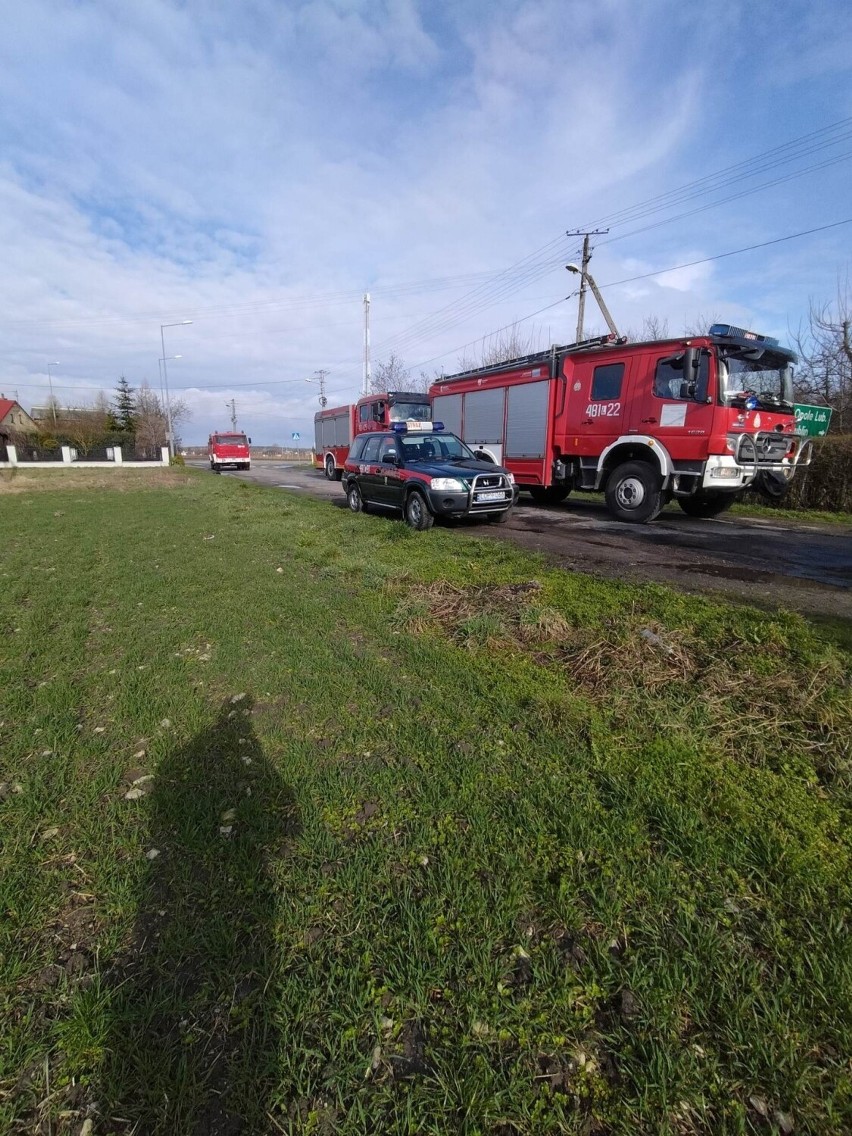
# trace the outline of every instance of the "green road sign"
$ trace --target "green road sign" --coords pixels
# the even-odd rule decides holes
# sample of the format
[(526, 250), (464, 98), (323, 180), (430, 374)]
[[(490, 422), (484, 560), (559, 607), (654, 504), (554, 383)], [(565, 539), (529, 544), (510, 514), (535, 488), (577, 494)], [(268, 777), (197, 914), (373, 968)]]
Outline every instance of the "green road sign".
[(800, 404), (795, 404), (795, 410), (796, 428), (800, 433), (804, 433), (811, 437), (820, 437), (826, 435), (830, 422), (832, 411), (829, 407)]

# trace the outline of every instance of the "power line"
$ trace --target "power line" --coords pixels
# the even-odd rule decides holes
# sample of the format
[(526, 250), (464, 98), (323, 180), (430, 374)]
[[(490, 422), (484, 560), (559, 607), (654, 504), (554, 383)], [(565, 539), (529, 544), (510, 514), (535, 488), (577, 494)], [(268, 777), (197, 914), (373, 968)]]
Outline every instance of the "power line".
[[(717, 191), (739, 178), (756, 176), (762, 171), (838, 144), (852, 135), (848, 128), (852, 122), (849, 117), (789, 141), (692, 182), (596, 220), (583, 228), (588, 229), (605, 224), (622, 224)], [(464, 297), (454, 305), (449, 305), (379, 344), (377, 348), (398, 350), (430, 335), (435, 335), (492, 305), (556, 266), (551, 261), (496, 290), (489, 292), (485, 284), (470, 295), (480, 294), (474, 306)], [(648, 226), (612, 237), (601, 244), (608, 244), (654, 227), (674, 221), (760, 191), (848, 159), (848, 153), (771, 180), (674, 217), (665, 218)], [(441, 313), (449, 313), (449, 318), (431, 324)], [(810, 141), (814, 143), (804, 148), (799, 144)]]
[[(600, 289), (611, 288), (738, 255), (851, 224), (852, 218), (849, 218), (725, 252), (621, 279), (597, 285)], [(412, 365), (414, 367), (421, 367), (483, 341), (517, 324), (525, 322), (565, 302), (577, 293), (575, 292), (522, 317), (503, 327), (493, 330), (482, 336)], [(196, 384), (172, 388), (180, 391), (243, 388), (254, 388), (295, 384), (305, 380), (297, 378), (273, 380), (256, 380), (243, 383), (205, 384), (201, 387)], [(111, 388), (54, 384), (58, 389), (103, 391)], [(353, 377), (346, 386), (327, 391), (326, 394), (343, 393), (359, 381)], [(44, 387), (48, 384), (27, 382), (26, 387)], [(333, 372), (326, 370), (323, 375)]]
[(784, 183), (850, 159), (851, 152), (786, 175), (744, 190), (740, 192), (677, 215), (673, 217), (663, 219), (637, 229), (612, 237), (607, 241), (601, 242), (601, 245), (607, 245), (670, 223), (687, 218), (716, 207)]
[(852, 223), (852, 218), (843, 220), (767, 241), (758, 243), (738, 249), (703, 258), (697, 260), (642, 274), (605, 284), (598, 287), (613, 287), (694, 266), (714, 261), (810, 235), (829, 230)]
[[(849, 129), (852, 125), (852, 115), (829, 125), (796, 138), (681, 186), (619, 210), (590, 222), (588, 227), (606, 225), (612, 226), (628, 222), (651, 211), (678, 204), (687, 197), (696, 196), (722, 188), (737, 176), (753, 176), (748, 172), (753, 166), (756, 172), (764, 171), (787, 160), (822, 149), (846, 140), (850, 135)], [(779, 157), (782, 153), (810, 140), (839, 129), (845, 131), (838, 138), (826, 139), (804, 150), (794, 151), (787, 158)], [(776, 160), (767, 162), (771, 157)]]
[[(667, 267), (620, 280), (598, 285), (599, 289), (610, 288), (629, 283), (733, 256), (832, 229), (852, 223), (852, 218), (777, 238), (686, 263)], [(464, 344), (455, 347), (441, 354), (412, 365), (418, 368), (481, 342), (502, 331), (533, 318), (571, 298), (576, 292), (566, 297), (562, 298), (547, 306), (516, 320), (511, 324)]]

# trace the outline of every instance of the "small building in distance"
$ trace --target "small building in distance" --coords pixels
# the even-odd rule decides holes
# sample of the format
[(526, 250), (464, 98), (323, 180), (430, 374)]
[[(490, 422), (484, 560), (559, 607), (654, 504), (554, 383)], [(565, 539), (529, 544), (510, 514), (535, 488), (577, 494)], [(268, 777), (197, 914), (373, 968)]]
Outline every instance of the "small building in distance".
[(18, 436), (38, 433), (39, 429), (38, 425), (16, 400), (6, 398), (4, 394), (0, 394), (0, 445), (13, 444)]

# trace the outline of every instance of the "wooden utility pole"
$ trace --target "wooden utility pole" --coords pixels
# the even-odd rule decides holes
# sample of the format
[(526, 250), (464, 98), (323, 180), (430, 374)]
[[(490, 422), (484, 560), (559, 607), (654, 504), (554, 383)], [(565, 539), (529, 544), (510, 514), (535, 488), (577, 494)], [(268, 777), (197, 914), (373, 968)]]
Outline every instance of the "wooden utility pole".
[(585, 299), (588, 281), (588, 267), (591, 257), (590, 237), (594, 235), (605, 235), (609, 229), (584, 232), (578, 231), (570, 231), (565, 234), (569, 236), (584, 236), (581, 271), (581, 278), (578, 305), (578, 316), (575, 341), (580, 342), (583, 338), (583, 327), (584, 321)]

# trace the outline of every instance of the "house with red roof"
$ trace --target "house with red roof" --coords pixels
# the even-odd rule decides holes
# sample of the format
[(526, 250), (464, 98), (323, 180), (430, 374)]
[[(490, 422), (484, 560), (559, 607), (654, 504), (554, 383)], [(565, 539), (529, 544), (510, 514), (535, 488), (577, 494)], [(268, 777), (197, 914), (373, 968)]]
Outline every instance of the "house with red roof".
[(15, 444), (15, 438), (21, 435), (37, 433), (39, 428), (32, 418), (20, 405), (16, 400), (6, 398), (5, 395), (0, 394), (0, 447), (4, 452), (6, 444)]

